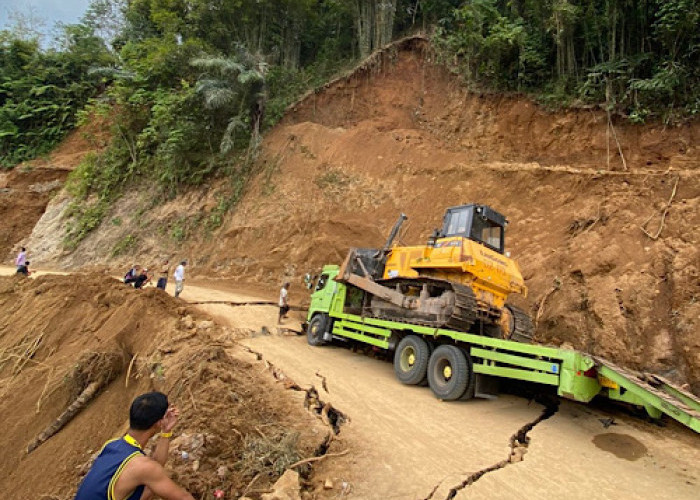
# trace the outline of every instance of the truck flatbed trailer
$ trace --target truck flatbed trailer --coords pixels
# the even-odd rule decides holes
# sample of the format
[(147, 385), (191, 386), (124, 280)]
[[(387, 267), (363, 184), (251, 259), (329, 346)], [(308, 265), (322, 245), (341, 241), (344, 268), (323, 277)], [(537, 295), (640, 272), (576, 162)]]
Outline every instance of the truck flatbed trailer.
[(339, 270), (339, 266), (329, 265), (324, 267), (311, 299), (308, 315), (307, 337), (311, 345), (321, 345), (333, 339), (352, 340), (394, 352), (394, 367), (398, 378), (404, 383), (429, 385), (438, 398), (449, 400), (476, 397), (493, 397), (499, 381), (503, 379), (520, 380), (554, 387), (560, 397), (588, 404), (596, 396), (644, 408), (650, 417), (657, 419), (665, 414), (700, 434), (700, 398), (657, 375), (639, 372), (620, 367), (609, 361), (577, 350), (525, 343), (451, 330), (371, 317), (363, 314), (360, 306), (362, 291), (334, 280)]

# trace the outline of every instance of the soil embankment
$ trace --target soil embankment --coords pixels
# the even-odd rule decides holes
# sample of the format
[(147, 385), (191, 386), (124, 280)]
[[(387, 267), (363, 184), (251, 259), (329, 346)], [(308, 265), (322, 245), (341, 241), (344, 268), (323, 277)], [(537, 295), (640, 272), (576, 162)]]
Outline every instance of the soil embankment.
[[(0, 277), (0, 378), (0, 411), (5, 418), (0, 434), (4, 458), (0, 463), (0, 490), (5, 498), (34, 498), (71, 499), (96, 450), (107, 440), (127, 431), (129, 402), (135, 395), (150, 390), (162, 390), (182, 410), (168, 465), (175, 480), (185, 486), (196, 498), (209, 497), (216, 488), (223, 490), (228, 498), (238, 498), (255, 477), (255, 484), (247, 493), (257, 499), (292, 463), (319, 453), (330, 429), (304, 407), (304, 392), (288, 392), (235, 345), (235, 331), (220, 327), (179, 301), (154, 288), (138, 291), (110, 278), (75, 274), (70, 276), (10, 277)], [(46, 441), (36, 440), (75, 401), (97, 386), (97, 395), (60, 430)], [(299, 472), (310, 473), (303, 465)]]

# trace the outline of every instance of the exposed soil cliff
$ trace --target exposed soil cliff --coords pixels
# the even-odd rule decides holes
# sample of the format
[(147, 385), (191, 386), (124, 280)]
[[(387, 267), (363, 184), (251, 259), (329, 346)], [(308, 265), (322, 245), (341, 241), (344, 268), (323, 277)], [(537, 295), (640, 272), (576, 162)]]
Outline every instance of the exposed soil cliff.
[[(678, 127), (655, 125), (637, 126), (617, 121), (612, 129), (604, 112), (589, 109), (549, 113), (522, 96), (479, 95), (465, 91), (452, 76), (431, 63), (431, 54), (424, 40), (412, 39), (376, 55), (350, 75), (335, 81), (297, 103), (265, 138), (256, 177), (240, 204), (224, 218), (222, 228), (208, 233), (203, 227), (227, 189), (225, 180), (151, 209), (149, 193), (133, 194), (118, 204), (99, 229), (60, 263), (74, 267), (89, 265), (127, 266), (134, 259), (152, 263), (165, 256), (190, 258), (190, 273), (275, 284), (287, 276), (295, 279), (327, 262), (340, 262), (350, 246), (379, 246), (400, 211), (409, 215), (409, 225), (401, 237), (403, 243), (423, 243), (438, 224), (446, 207), (472, 201), (487, 203), (508, 216), (507, 247), (520, 265), (530, 290), (529, 298), (520, 300), (538, 321), (537, 340), (558, 345), (566, 343), (631, 367), (659, 371), (700, 391), (700, 337), (696, 334), (700, 319), (699, 238), (700, 214), (700, 125), (696, 122)], [(50, 234), (61, 234), (61, 221), (51, 209), (53, 225), (41, 226), (27, 242), (39, 248)], [(127, 251), (112, 257), (123, 241), (134, 241)], [(198, 237), (184, 243), (177, 239), (189, 231)]]

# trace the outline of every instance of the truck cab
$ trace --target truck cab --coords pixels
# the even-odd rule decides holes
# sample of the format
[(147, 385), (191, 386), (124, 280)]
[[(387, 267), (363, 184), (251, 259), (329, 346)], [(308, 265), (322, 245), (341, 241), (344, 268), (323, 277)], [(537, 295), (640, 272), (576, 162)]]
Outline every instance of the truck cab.
[(335, 265), (325, 265), (317, 279), (313, 285), (313, 291), (311, 295), (311, 301), (308, 312), (307, 321), (311, 320), (314, 314), (321, 312), (326, 313), (330, 310), (332, 301), (337, 291), (337, 283), (334, 279), (338, 274), (339, 266)]

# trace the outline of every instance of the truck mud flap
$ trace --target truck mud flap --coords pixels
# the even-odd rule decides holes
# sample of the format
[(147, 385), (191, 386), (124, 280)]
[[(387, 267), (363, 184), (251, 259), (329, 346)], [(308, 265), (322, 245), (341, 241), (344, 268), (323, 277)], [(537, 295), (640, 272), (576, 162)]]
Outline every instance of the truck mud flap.
[(481, 374), (475, 374), (475, 382), (474, 397), (485, 399), (497, 399), (499, 390), (500, 381), (498, 377)]

